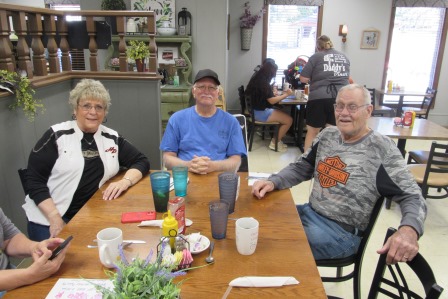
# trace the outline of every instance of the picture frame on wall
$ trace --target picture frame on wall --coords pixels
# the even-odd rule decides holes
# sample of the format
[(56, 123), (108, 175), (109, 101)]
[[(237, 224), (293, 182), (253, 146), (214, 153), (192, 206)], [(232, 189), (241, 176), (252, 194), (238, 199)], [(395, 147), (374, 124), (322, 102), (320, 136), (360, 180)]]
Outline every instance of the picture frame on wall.
[(132, 10), (147, 11), (154, 11), (156, 20), (156, 27), (162, 27), (162, 22), (166, 21), (169, 23), (169, 27), (176, 28), (175, 7), (175, 0), (131, 0), (131, 4)]
[(179, 58), (178, 57), (178, 48), (176, 47), (158, 47), (158, 63), (161, 64), (175, 64), (175, 59)]
[(378, 48), (380, 33), (378, 30), (365, 30), (362, 32), (361, 47), (359, 48), (364, 49), (376, 49)]

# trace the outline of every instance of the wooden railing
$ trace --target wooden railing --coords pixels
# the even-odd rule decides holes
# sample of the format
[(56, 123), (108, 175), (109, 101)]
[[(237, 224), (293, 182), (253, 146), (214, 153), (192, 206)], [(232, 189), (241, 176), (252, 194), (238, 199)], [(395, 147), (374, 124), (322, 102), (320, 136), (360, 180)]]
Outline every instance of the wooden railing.
[[(68, 30), (66, 16), (80, 16), (86, 23), (87, 32), (89, 39), (89, 52), (90, 72), (99, 72), (94, 75), (102, 77), (132, 76), (158, 77), (157, 68), (157, 49), (155, 39), (156, 32), (154, 11), (104, 11), (100, 10), (64, 11), (58, 11), (49, 9), (5, 4), (0, 4), (0, 69), (12, 71), (20, 71), (30, 78), (33, 83), (38, 82), (42, 85), (45, 80), (55, 80), (55, 75), (73, 74), (70, 57), (70, 47), (68, 41)], [(147, 19), (147, 32), (150, 51), (148, 69), (144, 74), (139, 74), (129, 71), (126, 53), (126, 39), (133, 37), (126, 34), (126, 21), (127, 17), (143, 17)], [(105, 17), (115, 17), (117, 34), (119, 38), (118, 44), (120, 72), (100, 71), (98, 53), (96, 20), (101, 20)], [(13, 32), (17, 37), (16, 53), (14, 53), (13, 46), (10, 37)], [(27, 36), (31, 37), (32, 41), (29, 48), (26, 40)], [(45, 34), (47, 43), (44, 44), (42, 38)], [(45, 47), (48, 52), (48, 61), (45, 56)], [(61, 52), (61, 60), (58, 56), (58, 48)], [(10, 25), (9, 19), (12, 19), (13, 29)], [(60, 40), (58, 45), (57, 40)]]

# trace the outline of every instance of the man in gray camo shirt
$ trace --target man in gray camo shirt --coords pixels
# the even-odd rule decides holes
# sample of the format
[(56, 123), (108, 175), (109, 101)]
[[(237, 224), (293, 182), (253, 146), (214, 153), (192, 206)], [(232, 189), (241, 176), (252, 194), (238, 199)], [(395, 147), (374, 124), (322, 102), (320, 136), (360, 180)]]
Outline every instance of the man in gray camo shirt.
[(296, 206), (298, 211), (314, 256), (315, 260), (347, 257), (356, 253), (362, 236), (362, 232), (366, 227), (375, 202), (383, 195), (400, 204), (402, 218), (397, 232), (377, 252), (381, 254), (387, 252), (387, 263), (394, 263), (413, 259), (419, 250), (418, 239), (423, 233), (423, 226), (427, 211), (426, 205), (420, 189), (406, 167), (404, 159), (393, 141), (389, 138), (371, 130), (366, 123), (373, 109), (369, 93), (362, 85), (350, 84), (341, 88), (336, 99), (335, 112), (337, 126), (324, 129), (313, 142), (311, 147), (299, 159), (265, 181), (254, 182), (252, 192), (259, 200), (272, 190), (289, 188), (313, 177), (315, 178), (308, 204)]

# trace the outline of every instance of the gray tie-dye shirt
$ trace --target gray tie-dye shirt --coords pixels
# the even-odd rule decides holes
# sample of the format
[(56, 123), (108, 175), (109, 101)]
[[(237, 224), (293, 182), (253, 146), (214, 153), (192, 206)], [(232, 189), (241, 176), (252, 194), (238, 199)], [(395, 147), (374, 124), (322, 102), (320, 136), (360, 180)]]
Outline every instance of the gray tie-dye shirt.
[(322, 131), (314, 141), (312, 147), (296, 161), (269, 178), (274, 184), (276, 189), (283, 189), (291, 187), (314, 177), (313, 189), (309, 199), (311, 206), (320, 214), (329, 218), (364, 230), (368, 223), (370, 214), (376, 201), (380, 196), (384, 196), (400, 204), (402, 217), (400, 226), (408, 225), (414, 228), (421, 237), (423, 233), (423, 226), (427, 211), (426, 204), (419, 187), (406, 167), (405, 161), (395, 144), (390, 138), (373, 131), (354, 143), (343, 143), (338, 127), (329, 127)]

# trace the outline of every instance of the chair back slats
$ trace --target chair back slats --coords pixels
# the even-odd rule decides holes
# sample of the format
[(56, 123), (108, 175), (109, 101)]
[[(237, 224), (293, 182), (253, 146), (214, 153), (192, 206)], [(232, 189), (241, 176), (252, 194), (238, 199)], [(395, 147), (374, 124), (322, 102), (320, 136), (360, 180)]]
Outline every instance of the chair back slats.
[(240, 114), (235, 114), (234, 116), (238, 121), (242, 130), (242, 134), (246, 150), (246, 156), (241, 158), (241, 164), (239, 169), (238, 172), (247, 172), (249, 171), (248, 166), (248, 148), (247, 133), (247, 129), (246, 118), (244, 115)]
[[(374, 299), (381, 293), (391, 298), (419, 298), (436, 299), (440, 297), (443, 290), (437, 283), (433, 272), (430, 266), (419, 252), (412, 260), (405, 263), (398, 263), (394, 265), (387, 265), (386, 262), (387, 253), (380, 255), (374, 275), (371, 287), (369, 292), (368, 299)], [(406, 281), (406, 278), (401, 269), (405, 265), (409, 266), (419, 279), (425, 292), (425, 297), (415, 293)], [(393, 228), (388, 228), (384, 242), (385, 243), (389, 237), (393, 235), (397, 230)], [(386, 268), (392, 279), (385, 277)], [(387, 288), (382, 286), (387, 284)]]
[[(444, 144), (440, 144), (434, 141), (431, 145), (429, 156), (423, 179), (422, 187), (422, 193), (425, 197), (436, 198), (442, 198), (444, 197), (427, 196), (428, 188), (431, 187), (428, 183), (428, 180), (431, 173), (444, 174), (448, 177), (448, 145)], [(448, 186), (444, 186), (445, 191)]]
[(421, 113), (417, 115), (418, 117), (428, 119), (429, 112), (434, 101), (437, 93), (437, 90), (428, 87), (426, 91), (427, 94), (431, 94), (431, 96), (425, 96), (423, 99), (421, 106)]

